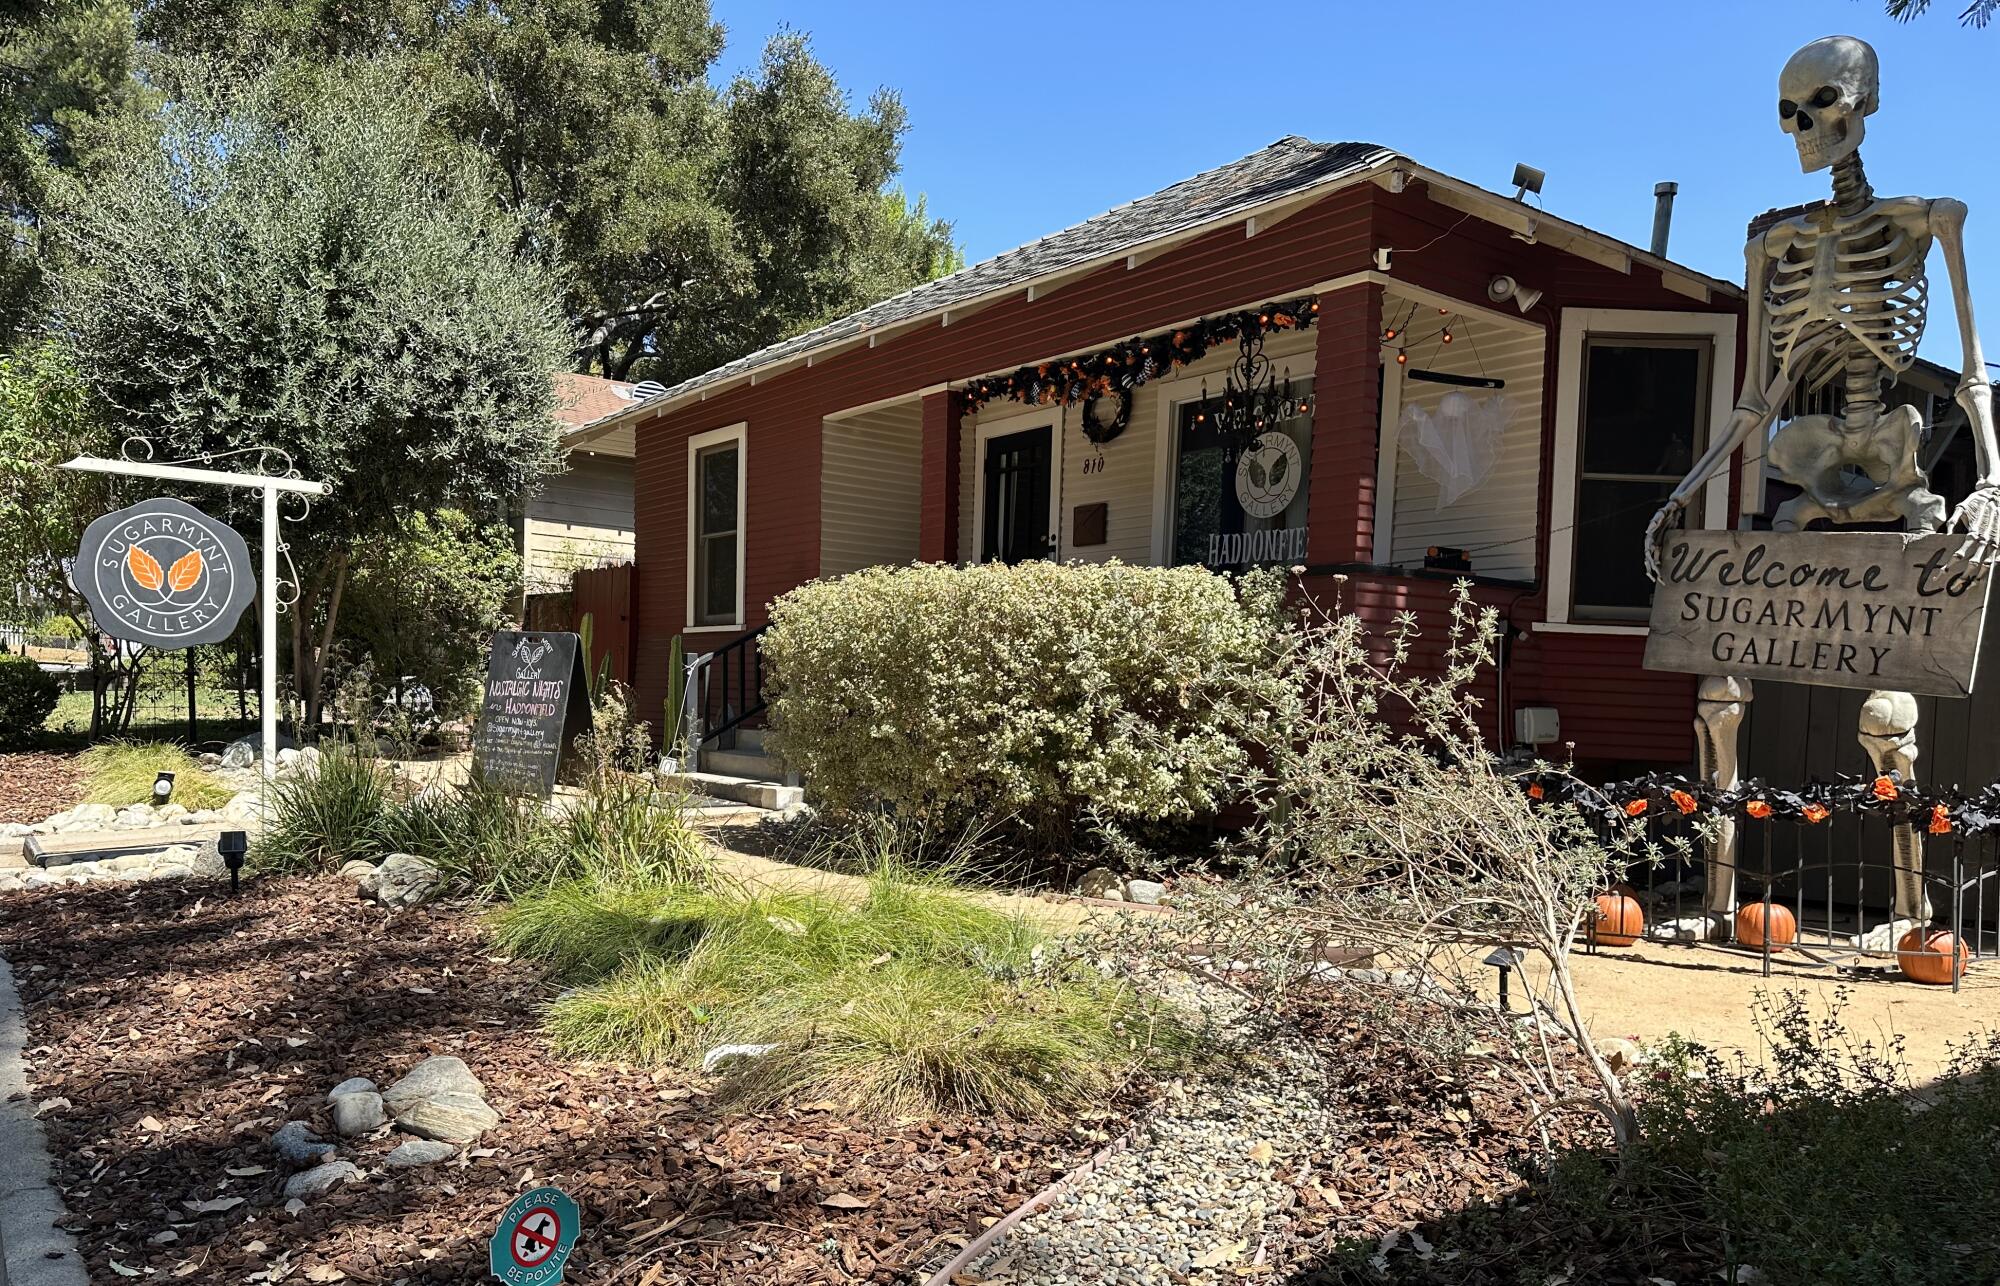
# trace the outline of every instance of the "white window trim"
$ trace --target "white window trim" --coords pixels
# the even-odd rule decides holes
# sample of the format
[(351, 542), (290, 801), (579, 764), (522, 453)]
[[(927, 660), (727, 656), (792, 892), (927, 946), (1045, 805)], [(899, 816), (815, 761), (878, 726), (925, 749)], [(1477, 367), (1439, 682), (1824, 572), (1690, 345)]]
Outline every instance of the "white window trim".
[[(744, 629), (745, 611), (747, 511), (747, 421), (690, 436), (687, 447), (686, 609), (683, 632), (688, 634), (740, 632)], [(697, 558), (696, 553), (699, 479), (696, 466), (699, 453), (704, 449), (731, 442), (737, 446), (736, 602), (733, 620), (727, 623), (695, 624)]]
[(1049, 557), (1051, 561), (1059, 561), (1064, 515), (1060, 512), (1062, 460), (1060, 417), (1049, 416), (1044, 408), (1027, 408), (1022, 414), (982, 418), (974, 427), (973, 500), (973, 524), (970, 543), (970, 562), (983, 562), (986, 445), (989, 439), (1047, 427), (1050, 434), (1049, 516), (1054, 539)]
[[(1206, 361), (1148, 382), (1146, 386), (1157, 390), (1155, 419), (1153, 564), (1165, 567), (1171, 563), (1178, 454), (1178, 408), (1201, 399), (1202, 380), (1215, 377), (1234, 363), (1235, 346), (1229, 345), (1228, 362), (1219, 368)], [(1298, 353), (1271, 359), (1295, 380), (1313, 379), (1315, 403), (1317, 407), (1316, 345)], [(1311, 486), (1310, 469), (1302, 486)]]
[[(1706, 442), (1727, 429), (1734, 408), (1737, 319), (1733, 313), (1717, 313), (1571, 308), (1561, 314), (1551, 494), (1547, 623), (1552, 627), (1570, 625), (1583, 365), (1587, 340), (1594, 335), (1641, 337), (1708, 337), (1713, 344), (1709, 417)], [(1704, 489), (1701, 523), (1706, 528), (1721, 529), (1729, 525), (1728, 498), (1731, 470), (1723, 466)], [(1592, 632), (1646, 634), (1645, 625), (1587, 621), (1578, 624)]]

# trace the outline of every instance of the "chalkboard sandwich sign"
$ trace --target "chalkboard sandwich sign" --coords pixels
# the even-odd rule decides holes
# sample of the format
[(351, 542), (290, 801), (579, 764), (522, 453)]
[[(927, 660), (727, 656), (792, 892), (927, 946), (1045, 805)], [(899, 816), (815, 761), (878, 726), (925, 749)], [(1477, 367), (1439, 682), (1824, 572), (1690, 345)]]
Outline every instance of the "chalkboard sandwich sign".
[(1964, 536), (1850, 532), (1773, 532), (1700, 530), (1672, 533), (1665, 544), (1643, 664), (1650, 669), (1792, 681), (1813, 685), (1959, 697), (1971, 693), (1990, 581), (1990, 566), (1954, 562)]
[(474, 735), (474, 765), (486, 782), (508, 793), (549, 795), (553, 791), (563, 751), (590, 726), (590, 703), (578, 635), (571, 633), (500, 631), (493, 636), (479, 720)]

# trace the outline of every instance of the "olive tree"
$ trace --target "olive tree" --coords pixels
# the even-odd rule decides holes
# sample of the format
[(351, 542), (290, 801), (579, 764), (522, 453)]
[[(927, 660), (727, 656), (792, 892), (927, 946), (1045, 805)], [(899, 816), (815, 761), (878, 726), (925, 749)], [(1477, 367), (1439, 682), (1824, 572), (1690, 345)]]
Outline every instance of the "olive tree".
[(293, 669), (308, 728), (318, 724), (324, 670), (356, 559), (404, 526), (409, 516), (449, 507), (492, 518), (559, 461), (551, 377), (571, 348), (545, 268), (523, 256), (521, 225), (491, 203), (482, 166), (462, 149), (439, 147), (418, 104), (387, 65), (361, 61), (232, 72), (202, 61), (162, 60), (152, 71), (164, 105), (105, 147), (85, 174), (65, 182), (49, 230), (56, 325), (74, 352), (76, 369), (123, 432), (149, 437), (163, 457), (280, 447), (306, 476), (331, 482), (334, 493), (285, 529), (299, 584), (290, 619)]

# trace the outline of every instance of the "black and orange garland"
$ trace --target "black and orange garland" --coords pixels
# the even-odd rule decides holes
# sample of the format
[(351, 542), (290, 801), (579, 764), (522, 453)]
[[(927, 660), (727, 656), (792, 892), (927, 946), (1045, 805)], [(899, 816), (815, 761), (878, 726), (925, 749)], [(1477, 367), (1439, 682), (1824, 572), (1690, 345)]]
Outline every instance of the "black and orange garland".
[(962, 406), (968, 414), (994, 400), (1009, 400), (1034, 405), (1073, 405), (1115, 393), (1123, 393), (1203, 358), (1216, 345), (1239, 341), (1244, 334), (1307, 329), (1317, 323), (1318, 303), (1313, 296), (1305, 296), (1288, 301), (1202, 319), (1185, 326), (1148, 337), (1136, 337), (1090, 355), (1023, 366), (1010, 374), (970, 381), (961, 392)]
[(1931, 835), (1952, 835), (1965, 838), (2000, 832), (2000, 782), (1970, 793), (1951, 787), (1926, 787), (1903, 783), (1898, 773), (1869, 777), (1844, 777), (1834, 782), (1816, 781), (1800, 789), (1776, 789), (1754, 779), (1728, 792), (1692, 781), (1679, 774), (1663, 772), (1594, 787), (1560, 774), (1530, 774), (1520, 779), (1530, 800), (1568, 803), (1595, 820), (1643, 819), (1652, 816), (1674, 819), (1701, 815), (1736, 815), (1756, 820), (1789, 820), (1806, 826), (1821, 824), (1840, 811), (1877, 814), (1894, 824), (1915, 824)]

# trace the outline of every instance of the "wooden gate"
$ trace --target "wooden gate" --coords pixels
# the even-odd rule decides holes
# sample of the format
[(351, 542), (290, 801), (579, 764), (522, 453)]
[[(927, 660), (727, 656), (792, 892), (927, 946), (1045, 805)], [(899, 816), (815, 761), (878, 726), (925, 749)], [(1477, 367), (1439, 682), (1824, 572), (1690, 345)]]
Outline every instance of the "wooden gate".
[(632, 659), (634, 654), (633, 599), (635, 569), (632, 563), (617, 564), (574, 572), (571, 595), (574, 627), (580, 630), (587, 614), (592, 620), (590, 655), (587, 662), (593, 677), (609, 657), (611, 677), (628, 686), (632, 681)]

